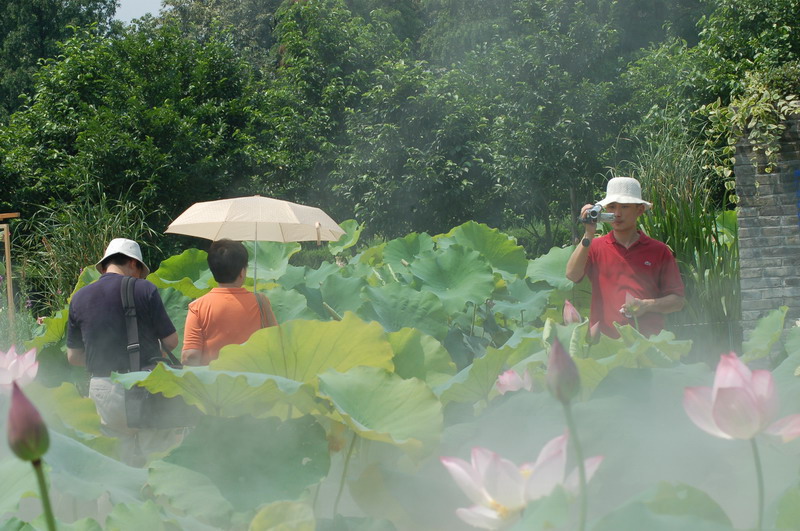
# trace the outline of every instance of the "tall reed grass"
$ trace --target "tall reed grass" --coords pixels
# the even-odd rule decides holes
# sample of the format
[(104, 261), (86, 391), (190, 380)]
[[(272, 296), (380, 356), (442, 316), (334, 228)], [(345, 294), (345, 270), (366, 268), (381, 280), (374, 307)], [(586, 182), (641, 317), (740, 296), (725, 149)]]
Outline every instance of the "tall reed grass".
[(117, 237), (130, 238), (140, 243), (145, 261), (161, 254), (155, 243), (160, 235), (147, 224), (148, 213), (144, 206), (131, 200), (126, 195), (117, 199), (107, 197), (99, 184), (86, 188), (85, 193), (75, 202), (55, 202), (51, 205), (40, 206), (33, 216), (20, 222), (17, 233), (22, 235), (16, 247), (20, 285), (26, 290), (36, 312), (40, 315), (49, 315), (64, 307), (83, 268), (100, 260), (109, 241)]

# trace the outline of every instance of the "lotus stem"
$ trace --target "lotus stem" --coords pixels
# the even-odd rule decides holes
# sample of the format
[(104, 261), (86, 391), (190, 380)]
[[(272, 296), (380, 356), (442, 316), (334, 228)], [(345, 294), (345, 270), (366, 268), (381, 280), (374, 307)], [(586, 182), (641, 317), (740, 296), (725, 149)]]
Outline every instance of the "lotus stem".
[(338, 492), (335, 501), (333, 509), (333, 513), (334, 519), (338, 512), (338, 507), (340, 500), (341, 496), (343, 492), (350, 460), (353, 452), (356, 440), (356, 434), (354, 431), (353, 434), (350, 445), (345, 460), (339, 486)]
[(758, 512), (756, 530), (760, 531), (762, 530), (764, 506), (764, 492), (763, 471), (757, 444), (754, 437), (751, 441), (751, 445), (755, 466), (758, 489)]
[(569, 433), (569, 439), (571, 442), (576, 456), (579, 479), (579, 495), (580, 513), (578, 531), (585, 531), (588, 504), (586, 492), (586, 475), (582, 448), (580, 443), (571, 409), (571, 403), (568, 401), (563, 404)]
[(47, 525), (49, 531), (56, 531), (56, 527), (51, 505), (47, 486), (41, 459), (37, 459), (32, 462), (36, 475), (39, 486), (44, 515)]

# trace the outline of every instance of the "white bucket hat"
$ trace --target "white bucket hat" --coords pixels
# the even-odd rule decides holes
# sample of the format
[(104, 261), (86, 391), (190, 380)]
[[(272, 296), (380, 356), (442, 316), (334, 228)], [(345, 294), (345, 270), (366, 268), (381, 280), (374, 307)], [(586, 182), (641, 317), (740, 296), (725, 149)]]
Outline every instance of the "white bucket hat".
[(632, 204), (641, 204), (645, 205), (645, 209), (651, 208), (652, 204), (642, 199), (641, 194), (641, 188), (640, 184), (636, 179), (628, 177), (615, 177), (608, 181), (607, 186), (606, 197), (598, 203), (604, 207), (611, 203)]
[(132, 240), (124, 238), (116, 238), (111, 241), (107, 247), (103, 258), (96, 263), (96, 268), (100, 273), (104, 273), (101, 269), (101, 263), (107, 258), (115, 254), (122, 254), (138, 261), (142, 266), (144, 268), (145, 276), (149, 275), (150, 271), (146, 264), (143, 262), (142, 255), (139, 244)]

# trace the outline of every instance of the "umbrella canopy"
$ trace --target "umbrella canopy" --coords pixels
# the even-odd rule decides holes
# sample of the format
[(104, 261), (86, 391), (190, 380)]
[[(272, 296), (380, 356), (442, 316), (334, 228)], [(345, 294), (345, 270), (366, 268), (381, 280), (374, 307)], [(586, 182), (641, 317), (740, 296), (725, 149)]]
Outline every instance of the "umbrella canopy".
[(174, 220), (164, 232), (199, 237), (214, 241), (224, 238), (240, 241), (274, 241), (278, 242), (321, 241), (337, 241), (345, 232), (321, 209), (257, 195), (195, 203)]

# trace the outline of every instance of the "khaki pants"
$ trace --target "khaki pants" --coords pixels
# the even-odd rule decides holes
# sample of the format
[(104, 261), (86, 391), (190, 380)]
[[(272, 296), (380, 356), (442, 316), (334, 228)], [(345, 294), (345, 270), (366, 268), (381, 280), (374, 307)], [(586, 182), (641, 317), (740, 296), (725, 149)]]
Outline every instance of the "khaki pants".
[(92, 377), (90, 382), (89, 395), (94, 402), (101, 421), (103, 434), (120, 439), (119, 453), (120, 460), (131, 466), (142, 467), (146, 465), (148, 456), (153, 453), (163, 453), (180, 443), (185, 432), (185, 428), (173, 429), (136, 429), (128, 428), (125, 409), (125, 388), (120, 384), (113, 382), (108, 377)]

